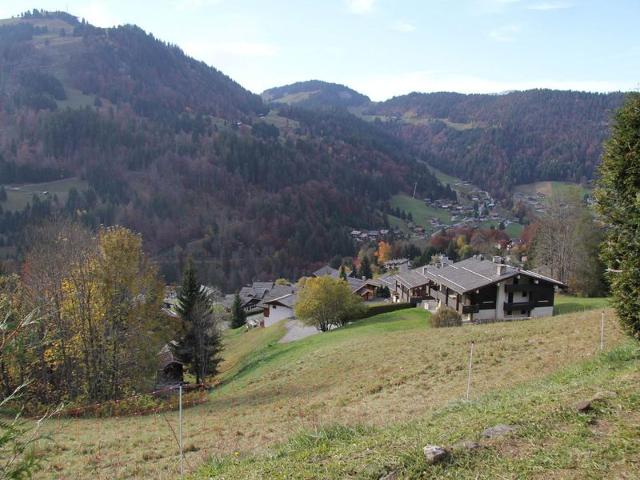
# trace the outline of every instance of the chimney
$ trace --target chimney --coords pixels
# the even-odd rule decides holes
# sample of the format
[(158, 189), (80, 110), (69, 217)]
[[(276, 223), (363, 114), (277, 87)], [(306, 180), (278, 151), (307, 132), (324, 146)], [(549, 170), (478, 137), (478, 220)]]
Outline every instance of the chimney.
[(505, 274), (506, 272), (507, 265), (505, 264), (497, 264), (497, 275), (500, 276)]
[(499, 264), (503, 263), (503, 260), (501, 256), (493, 256), (493, 263)]

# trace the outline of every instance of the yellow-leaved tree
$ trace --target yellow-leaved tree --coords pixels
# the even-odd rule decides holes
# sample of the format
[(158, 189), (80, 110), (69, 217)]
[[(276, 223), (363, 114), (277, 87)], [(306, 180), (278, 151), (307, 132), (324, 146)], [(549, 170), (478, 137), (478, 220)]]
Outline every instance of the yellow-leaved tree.
[(150, 386), (156, 366), (156, 354), (168, 335), (162, 319), (161, 308), (163, 289), (155, 268), (144, 255), (140, 236), (123, 227), (102, 228), (98, 234), (96, 248), (91, 255), (76, 262), (62, 285), (63, 295), (62, 310), (64, 316), (70, 320), (74, 334), (71, 343), (78, 358), (76, 374), (82, 382), (86, 397), (90, 400), (115, 399)]
[(313, 326), (322, 331), (327, 331), (333, 327), (342, 326), (350, 320), (358, 317), (364, 309), (362, 299), (352, 293), (348, 283), (343, 280), (325, 276), (314, 278), (307, 278), (299, 289), (295, 309), (295, 314), (303, 323)]

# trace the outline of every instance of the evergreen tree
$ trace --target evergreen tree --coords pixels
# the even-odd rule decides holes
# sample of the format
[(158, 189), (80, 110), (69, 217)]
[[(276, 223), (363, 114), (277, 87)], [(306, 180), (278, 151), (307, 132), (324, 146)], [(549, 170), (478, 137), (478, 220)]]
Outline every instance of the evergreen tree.
[(614, 305), (623, 328), (634, 337), (640, 341), (640, 93), (630, 93), (623, 107), (617, 113), (611, 137), (605, 145), (603, 158), (600, 168), (600, 179), (596, 193), (597, 209), (607, 224), (605, 240), (602, 245), (602, 258), (610, 270), (609, 276)]
[(184, 321), (187, 321), (193, 310), (193, 309), (202, 293), (201, 288), (197, 280), (197, 274), (192, 259), (189, 258), (182, 277), (181, 287), (178, 293), (177, 300), (176, 311)]
[(176, 309), (183, 323), (183, 334), (174, 347), (175, 356), (196, 376), (196, 382), (200, 383), (209, 375), (217, 373), (217, 366), (221, 360), (219, 354), (222, 349), (222, 339), (217, 325), (221, 312), (214, 312), (211, 307), (211, 301), (197, 280), (197, 272), (190, 258), (184, 271)]
[(364, 256), (361, 263), (360, 270), (360, 277), (362, 278), (371, 279), (373, 275), (372, 274), (370, 262), (368, 256)]
[(238, 328), (244, 326), (246, 323), (246, 313), (242, 307), (242, 302), (240, 297), (238, 293), (236, 293), (232, 307), (231, 312), (231, 328)]

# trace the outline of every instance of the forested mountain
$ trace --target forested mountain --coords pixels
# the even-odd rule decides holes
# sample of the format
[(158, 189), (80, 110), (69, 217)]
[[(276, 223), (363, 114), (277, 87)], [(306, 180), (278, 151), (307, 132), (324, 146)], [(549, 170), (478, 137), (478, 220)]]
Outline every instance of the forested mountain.
[(399, 139), (417, 155), (444, 172), (473, 182), (500, 197), (506, 198), (514, 185), (546, 180), (585, 182), (592, 179), (601, 154), (601, 145), (607, 135), (612, 114), (621, 105), (624, 95), (620, 93), (603, 94), (567, 91), (541, 90), (518, 91), (504, 94), (412, 93), (378, 103), (370, 102), (367, 97), (348, 89), (349, 97), (358, 101), (340, 101), (339, 93), (348, 88), (339, 85), (316, 81), (311, 81), (270, 89), (263, 93), (263, 98), (311, 109), (326, 108), (327, 104), (342, 107), (368, 121), (375, 122)]
[[(398, 191), (409, 191), (418, 180), (419, 195), (437, 197), (451, 195), (402, 143), (387, 131), (337, 108), (314, 112), (284, 105), (271, 111), (257, 95), (252, 94), (215, 69), (186, 56), (178, 47), (164, 43), (134, 26), (98, 29), (68, 14), (35, 11), (0, 23), (0, 181), (0, 240), (5, 250), (20, 247), (23, 228), (51, 214), (74, 216), (90, 226), (122, 224), (143, 234), (147, 249), (161, 265), (167, 281), (174, 281), (181, 262), (190, 254), (196, 258), (207, 281), (229, 291), (250, 280), (298, 276), (336, 254), (354, 254), (348, 227), (382, 227), (385, 221), (376, 208)], [(18, 189), (7, 185), (49, 181), (73, 177), (79, 183), (61, 198), (41, 191), (24, 209), (11, 202)]]
[(559, 180), (582, 182), (592, 179), (601, 154), (601, 145), (607, 135), (612, 114), (622, 103), (623, 93), (599, 94), (569, 91), (531, 90), (497, 95), (466, 95), (453, 93), (411, 94), (394, 98), (368, 107), (364, 113), (385, 120), (385, 124), (397, 137), (410, 144), (426, 156), (428, 162), (446, 172), (469, 180), (504, 197), (513, 185), (545, 180)]
[(370, 98), (348, 87), (343, 85), (315, 80), (311, 80), (296, 83), (289, 85), (269, 89), (262, 93), (262, 96), (265, 101), (271, 103), (281, 103), (293, 105), (306, 108), (325, 108), (330, 107), (341, 108), (356, 107), (370, 104)]

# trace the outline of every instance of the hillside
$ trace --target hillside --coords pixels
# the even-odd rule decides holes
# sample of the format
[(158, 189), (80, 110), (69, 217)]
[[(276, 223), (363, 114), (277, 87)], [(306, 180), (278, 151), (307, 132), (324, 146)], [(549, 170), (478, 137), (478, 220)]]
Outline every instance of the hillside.
[[(535, 401), (554, 385), (541, 382), (559, 369), (594, 358), (599, 342), (600, 311), (583, 312), (536, 320), (436, 330), (428, 327), (426, 311), (415, 309), (379, 315), (338, 330), (286, 344), (277, 343), (285, 332), (281, 325), (246, 332), (228, 332), (221, 386), (211, 392), (208, 403), (185, 410), (184, 424), (187, 468), (192, 472), (213, 456), (221, 461), (203, 469), (203, 478), (293, 478), (309, 475), (313, 478), (341, 478), (355, 476), (378, 479), (383, 467), (398, 467), (402, 461), (420, 463), (413, 455), (430, 433), (429, 427), (437, 419), (436, 441), (448, 441), (457, 435), (469, 435), (484, 422), (516, 421), (512, 407), (498, 399), (505, 411), (483, 410), (486, 400), (523, 392), (534, 407), (552, 412), (547, 404)], [(47, 448), (47, 468), (40, 478), (53, 478), (64, 475), (88, 479), (108, 470), (116, 478), (144, 477), (173, 478), (177, 471), (175, 440), (163, 415), (92, 420), (55, 419), (46, 426), (55, 433), (56, 443)], [(637, 359), (619, 363), (623, 370), (574, 367), (585, 375), (577, 384), (573, 377), (556, 376), (573, 400), (578, 400), (606, 380), (637, 367)], [(469, 341), (475, 340), (474, 373), (470, 407), (460, 404), (466, 390)], [(453, 430), (443, 438), (440, 425), (475, 410), (466, 431)], [(621, 335), (612, 314), (608, 309), (605, 330), (608, 351), (620, 343)], [(173, 412), (165, 417), (175, 428), (178, 416)], [(450, 412), (453, 404), (456, 417), (443, 417), (443, 412)], [(388, 441), (399, 431), (398, 441)], [(291, 443), (277, 447), (293, 436)]]
[(299, 107), (310, 108), (346, 108), (363, 106), (370, 103), (370, 98), (348, 87), (343, 85), (315, 80), (299, 82), (288, 85), (269, 89), (262, 93), (263, 100), (269, 103), (294, 105)]
[(393, 98), (383, 102), (372, 102), (365, 96), (343, 86), (319, 81), (310, 81), (269, 89), (262, 94), (265, 99), (311, 109), (325, 108), (329, 106), (345, 108), (364, 119), (378, 124), (398, 138), (418, 156), (443, 172), (473, 183), (503, 199), (507, 199), (514, 186), (543, 181), (564, 181), (583, 184), (593, 179), (601, 154), (601, 146), (608, 133), (608, 127), (613, 113), (622, 103), (623, 93), (598, 94), (582, 92), (547, 90), (516, 91), (503, 94), (413, 93)]
[[(22, 245), (21, 231), (52, 213), (74, 216), (90, 226), (121, 224), (140, 232), (168, 282), (175, 282), (184, 259), (191, 254), (200, 264), (202, 280), (230, 291), (254, 279), (297, 278), (335, 255), (354, 255), (349, 229), (383, 227), (384, 221), (376, 206), (419, 181), (420, 195), (438, 197), (450, 194), (398, 139), (376, 126), (343, 111), (326, 111), (311, 115), (287, 105), (270, 110), (260, 99), (220, 72), (185, 55), (177, 46), (167, 44), (132, 25), (106, 29), (94, 27), (68, 14), (37, 12), (0, 22), (0, 105), (3, 121), (0, 130), (0, 183), (7, 186), (8, 199), (0, 202), (0, 247), (9, 252)], [(51, 182), (61, 180), (68, 189), (49, 192)]]
[(602, 144), (607, 135), (612, 113), (622, 104), (622, 93), (600, 94), (567, 91), (531, 90), (497, 95), (466, 95), (454, 93), (414, 93), (369, 106), (364, 112), (366, 117), (382, 120), (392, 133), (423, 154), (428, 162), (446, 173), (464, 178), (505, 199), (514, 185), (552, 180), (582, 183), (593, 178), (600, 158)]

